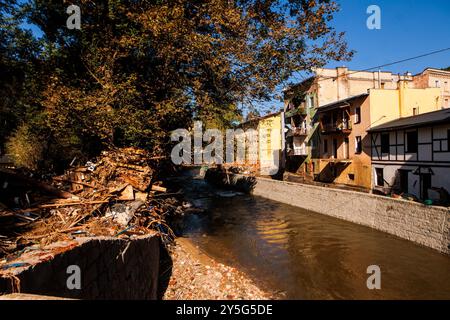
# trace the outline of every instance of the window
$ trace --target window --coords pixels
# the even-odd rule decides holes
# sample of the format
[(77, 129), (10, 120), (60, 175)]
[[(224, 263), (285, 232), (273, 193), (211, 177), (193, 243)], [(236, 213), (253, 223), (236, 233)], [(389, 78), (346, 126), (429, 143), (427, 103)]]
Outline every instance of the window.
[(440, 87), (440, 82), (441, 81), (437, 80), (435, 82), (435, 87), (438, 88)]
[(389, 133), (384, 133), (386, 134), (381, 134), (381, 153), (389, 153), (390, 151), (390, 146)]
[(349, 159), (350, 155), (348, 154), (350, 153), (349, 150), (349, 140), (348, 138), (344, 138), (344, 157), (345, 159)]
[(413, 114), (414, 116), (418, 114), (418, 108), (413, 108)]
[(333, 155), (332, 153), (332, 158), (337, 159), (338, 148), (337, 139), (333, 139), (332, 142), (332, 147), (333, 149), (332, 148)]
[(324, 139), (323, 150), (324, 153), (328, 153), (328, 140), (326, 139)]
[(354, 123), (356, 124), (361, 122), (361, 109), (360, 107), (356, 107), (355, 110), (355, 121)]
[(314, 108), (314, 96), (310, 96), (309, 100), (310, 98), (310, 107), (313, 108)]
[(383, 187), (384, 185), (384, 181), (383, 168), (375, 168), (376, 180), (376, 185), (379, 186)]
[(450, 151), (450, 130), (447, 130), (447, 150)]
[(398, 171), (400, 186), (400, 191), (404, 193), (408, 193), (408, 178), (409, 172), (410, 171), (406, 170), (399, 169)]
[(349, 173), (348, 176), (349, 180), (353, 180), (354, 182), (355, 178), (355, 175), (353, 173)]
[(417, 131), (406, 132), (406, 152), (409, 153), (417, 153), (418, 149), (418, 138)]
[(357, 136), (355, 139), (355, 153), (359, 153), (358, 154), (362, 152), (362, 140), (361, 136)]
[(385, 82), (381, 82), (381, 89), (385, 89)]
[(432, 175), (430, 174), (423, 174), (422, 176), (421, 174), (422, 184), (422, 191), (421, 198), (424, 200), (428, 199), (429, 195), (428, 189), (429, 190), (432, 186)]

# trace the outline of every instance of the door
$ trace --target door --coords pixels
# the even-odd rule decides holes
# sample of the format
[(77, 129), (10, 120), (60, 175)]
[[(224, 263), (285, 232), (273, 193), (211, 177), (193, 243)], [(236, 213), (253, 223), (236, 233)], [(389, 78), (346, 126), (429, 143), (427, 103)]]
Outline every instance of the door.
[(421, 175), (422, 181), (422, 191), (421, 198), (424, 200), (428, 199), (428, 189), (431, 188), (431, 174), (423, 174)]
[(400, 191), (403, 193), (408, 193), (408, 177), (409, 171), (407, 170), (399, 170), (400, 187)]
[(337, 139), (333, 139), (332, 144), (332, 150), (333, 154), (332, 155), (334, 159), (337, 159), (337, 155), (338, 149)]
[(349, 140), (350, 139), (346, 138), (344, 140), (344, 157), (345, 159), (349, 159), (350, 155), (349, 154)]

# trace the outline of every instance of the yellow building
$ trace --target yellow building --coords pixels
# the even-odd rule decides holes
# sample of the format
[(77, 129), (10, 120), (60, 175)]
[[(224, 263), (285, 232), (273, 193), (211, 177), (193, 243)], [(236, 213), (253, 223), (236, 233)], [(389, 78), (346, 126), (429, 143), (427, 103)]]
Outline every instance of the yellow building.
[(256, 140), (258, 144), (257, 167), (260, 175), (274, 175), (279, 173), (280, 169), (284, 167), (284, 134), (283, 130), (284, 126), (284, 112), (277, 112), (249, 120), (241, 124), (239, 127), (245, 130), (246, 134), (252, 129), (256, 131), (257, 135), (257, 139)]
[(272, 175), (277, 174), (282, 166), (283, 161), (284, 139), (283, 140), (284, 132), (283, 134), (282, 112), (278, 112), (267, 116), (260, 119), (258, 123), (259, 149), (259, 159), (261, 174), (266, 175)]
[(378, 89), (369, 89), (370, 109), (370, 127), (401, 118), (434, 111), (441, 109), (442, 103), (442, 98), (440, 88), (426, 88), (424, 89), (410, 88), (410, 82), (402, 80), (398, 82), (398, 88), (394, 90)]
[(367, 94), (362, 94), (322, 106), (318, 108), (318, 117), (320, 137), (319, 142), (319, 158), (313, 159), (315, 179), (323, 182), (343, 184), (362, 188), (368, 190), (372, 187), (371, 160), (371, 142), (367, 131), (371, 128), (397, 119), (430, 112), (441, 109), (441, 91), (437, 88), (416, 89), (408, 87), (408, 81), (400, 80), (397, 89), (369, 89)]

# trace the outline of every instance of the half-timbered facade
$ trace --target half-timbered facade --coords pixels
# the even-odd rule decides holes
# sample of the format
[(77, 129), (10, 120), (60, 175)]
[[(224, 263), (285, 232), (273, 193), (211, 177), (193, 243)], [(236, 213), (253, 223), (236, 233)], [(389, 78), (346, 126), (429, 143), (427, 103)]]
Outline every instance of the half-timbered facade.
[(450, 109), (443, 109), (410, 117), (398, 119), (370, 129), (371, 153), (373, 181), (373, 189), (388, 193), (392, 192), (412, 195), (422, 200), (431, 199), (436, 200), (446, 198), (450, 189)]

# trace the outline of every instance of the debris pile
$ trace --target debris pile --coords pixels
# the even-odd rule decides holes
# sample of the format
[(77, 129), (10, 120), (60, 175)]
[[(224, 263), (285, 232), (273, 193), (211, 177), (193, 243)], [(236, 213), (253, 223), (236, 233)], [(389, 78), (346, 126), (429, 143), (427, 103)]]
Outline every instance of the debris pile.
[[(51, 183), (42, 183), (28, 177), (21, 176), (10, 170), (0, 169), (0, 188), (2, 188), (0, 200), (0, 257), (16, 252), (35, 244), (46, 245), (53, 242), (73, 239), (78, 237), (107, 236), (125, 237), (156, 232), (160, 233), (163, 241), (168, 243), (173, 240), (173, 233), (166, 223), (167, 216), (182, 214), (176, 194), (170, 193), (155, 178), (155, 173), (150, 163), (157, 161), (162, 157), (153, 157), (145, 150), (134, 148), (123, 148), (104, 152), (95, 160), (87, 163), (83, 166), (73, 166), (60, 176), (53, 177)], [(8, 201), (4, 201), (5, 195)]]

